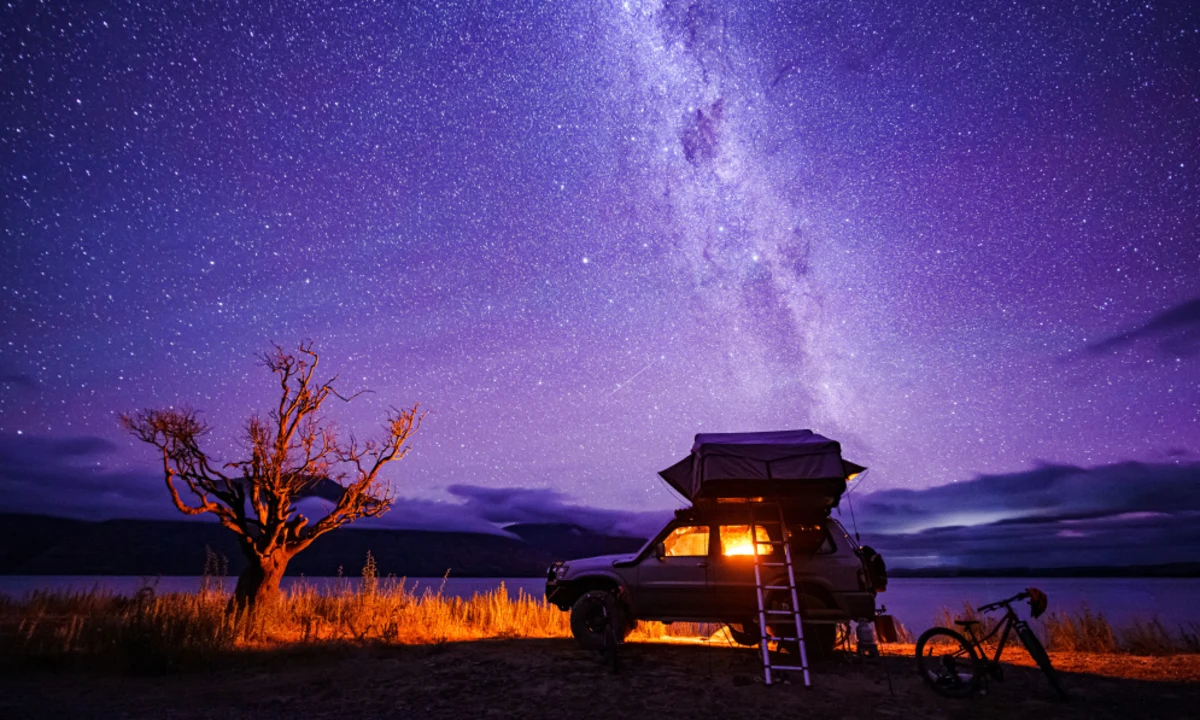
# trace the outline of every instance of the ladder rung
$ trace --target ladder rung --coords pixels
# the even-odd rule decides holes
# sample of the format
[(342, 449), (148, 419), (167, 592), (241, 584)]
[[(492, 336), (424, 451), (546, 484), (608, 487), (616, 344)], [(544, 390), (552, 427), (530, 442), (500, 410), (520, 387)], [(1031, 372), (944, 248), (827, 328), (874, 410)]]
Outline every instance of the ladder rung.
[(792, 586), (776, 585), (762, 585), (761, 588), (767, 590), (790, 590)]
[(791, 637), (783, 637), (767, 636), (766, 639), (768, 640), (788, 642), (798, 642), (801, 638)]
[(768, 667), (773, 670), (783, 670), (800, 671), (804, 671), (808, 669), (801, 666), (779, 665), (775, 665), (773, 664)]
[(797, 613), (792, 610), (763, 610), (764, 614), (771, 615), (784, 615), (793, 616)]
[(788, 563), (780, 562), (761, 562), (757, 564), (761, 567), (786, 567)]

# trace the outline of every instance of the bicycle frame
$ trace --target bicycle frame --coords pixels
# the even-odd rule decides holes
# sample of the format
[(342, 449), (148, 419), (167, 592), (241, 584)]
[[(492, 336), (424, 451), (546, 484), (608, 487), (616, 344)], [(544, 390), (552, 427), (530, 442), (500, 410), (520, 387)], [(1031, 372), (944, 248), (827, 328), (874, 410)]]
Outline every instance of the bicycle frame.
[[(980, 657), (991, 664), (999, 664), (1000, 658), (1012, 631), (1028, 625), (1016, 613), (1011, 606), (1011, 601), (1002, 601), (996, 605), (1003, 605), (1005, 612), (1004, 616), (996, 626), (985, 636), (981, 638), (976, 637), (974, 627), (969, 625), (965, 627), (970, 640), (979, 653)], [(1001, 637), (993, 658), (988, 658), (982, 645), (993, 637), (1003, 629)]]

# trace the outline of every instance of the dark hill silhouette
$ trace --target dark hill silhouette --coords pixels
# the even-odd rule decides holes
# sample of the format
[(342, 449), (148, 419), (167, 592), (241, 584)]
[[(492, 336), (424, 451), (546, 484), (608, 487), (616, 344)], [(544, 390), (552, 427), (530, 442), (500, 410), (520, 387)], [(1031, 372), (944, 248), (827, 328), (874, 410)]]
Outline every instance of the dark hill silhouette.
[[(540, 577), (552, 561), (597, 555), (633, 553), (645, 543), (642, 539), (598, 534), (572, 523), (513, 524), (504, 529), (512, 535), (478, 533), (347, 528), (323, 537), (291, 561), (287, 574), (315, 577), (336, 575), (339, 569), (347, 576), (358, 575), (369, 550), (375, 558), (381, 576), (437, 577), (449, 570), (456, 577)], [(244, 563), (230, 533), (212, 522), (120, 519), (96, 522), (37, 515), (0, 513), (0, 575), (132, 575), (136, 576), (199, 575), (204, 567), (206, 547), (228, 558), (230, 576), (240, 573)], [(969, 568), (965, 567), (891, 568), (894, 577), (1200, 577), (1200, 562), (1158, 565), (1033, 568)]]
[[(448, 570), (455, 576), (494, 577), (534, 577), (542, 575), (552, 560), (633, 551), (642, 545), (642, 540), (601, 535), (570, 525), (525, 525), (513, 527), (515, 537), (497, 534), (348, 528), (322, 537), (289, 564), (288, 575), (327, 576), (338, 574), (357, 575), (369, 550), (376, 559), (380, 575), (419, 577), (441, 576)], [(235, 576), (244, 566), (232, 534), (214, 523), (124, 519), (93, 522), (34, 515), (0, 514), (0, 574), (49, 575), (198, 575), (203, 571), (206, 546), (229, 559), (228, 573)]]
[(620, 536), (611, 536), (598, 534), (578, 525), (566, 523), (551, 523), (539, 524), (520, 523), (506, 526), (504, 530), (517, 536), (526, 543), (562, 559), (571, 559), (596, 555), (625, 554), (635, 553), (644, 545), (645, 539)]

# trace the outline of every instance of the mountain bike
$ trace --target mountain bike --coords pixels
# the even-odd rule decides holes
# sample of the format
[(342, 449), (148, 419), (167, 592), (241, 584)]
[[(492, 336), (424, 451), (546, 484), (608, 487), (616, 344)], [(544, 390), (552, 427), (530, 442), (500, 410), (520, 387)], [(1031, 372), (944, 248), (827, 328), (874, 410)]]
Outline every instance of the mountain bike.
[[(1004, 616), (988, 634), (978, 638), (974, 630), (979, 620), (956, 620), (955, 624), (965, 628), (968, 638), (950, 628), (938, 627), (930, 628), (921, 635), (916, 646), (916, 657), (920, 675), (934, 691), (946, 697), (956, 698), (967, 697), (985, 688), (987, 678), (1003, 681), (1003, 669), (999, 659), (1013, 630), (1061, 699), (1066, 700), (1068, 696), (1044, 648), (1028, 624), (1019, 617), (1012, 607), (1012, 603), (1022, 600), (1029, 600), (1032, 618), (1038, 618), (1045, 610), (1048, 603), (1046, 595), (1035, 587), (1009, 598), (979, 607), (980, 612), (987, 613), (1003, 608)], [(988, 657), (983, 645), (1002, 631), (993, 659)]]

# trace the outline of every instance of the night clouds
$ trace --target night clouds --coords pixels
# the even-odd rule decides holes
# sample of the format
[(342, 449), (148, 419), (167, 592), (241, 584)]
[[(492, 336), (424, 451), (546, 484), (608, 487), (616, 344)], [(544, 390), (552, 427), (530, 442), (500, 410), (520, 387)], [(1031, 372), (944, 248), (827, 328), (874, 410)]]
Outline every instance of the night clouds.
[(1196, 298), (1159, 313), (1143, 324), (1090, 345), (1087, 350), (1096, 355), (1112, 354), (1139, 344), (1147, 344), (1162, 355), (1172, 359), (1193, 356), (1200, 352), (1200, 298)]
[[(1148, 565), (1196, 561), (1200, 556), (1200, 464), (1147, 464), (1130, 462), (1101, 467), (1043, 466), (1025, 472), (993, 476), (917, 491), (891, 489), (852, 499), (864, 541), (889, 550), (889, 561), (901, 567), (945, 566), (975, 568), (1053, 567), (1058, 566)], [(842, 521), (850, 520), (843, 503)]]
[[(891, 566), (906, 568), (934, 567), (991, 568), (1136, 565), (1194, 562), (1200, 555), (1200, 464), (1191, 461), (1178, 464), (1124, 463), (1101, 467), (1043, 466), (1014, 474), (987, 476), (924, 490), (887, 490), (866, 494), (851, 492), (836, 515), (849, 530), (861, 532), (862, 541), (884, 551)], [(161, 479), (151, 472), (123, 473), (105, 468), (114, 451), (109, 442), (93, 437), (73, 437), (56, 441), (0, 442), (0, 502), (5, 510), (94, 519), (134, 517), (179, 518), (161, 498)], [(638, 509), (609, 510), (589, 507), (567, 493), (551, 489), (456, 485), (449, 487), (450, 501), (434, 501), (400, 496), (393, 510), (381, 520), (363, 521), (362, 527), (390, 527), (499, 533), (513, 523), (574, 525), (596, 533), (647, 539), (672, 517), (670, 511)], [(329, 504), (313, 498), (304, 502), (304, 513), (318, 516)]]

